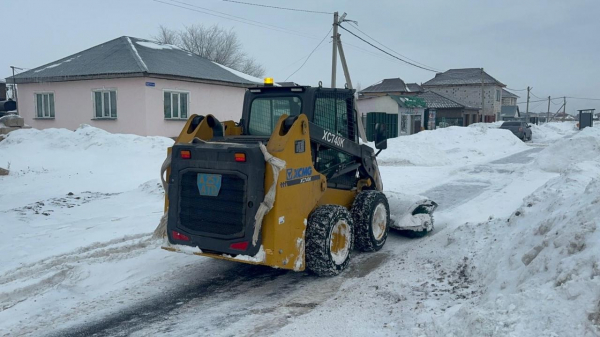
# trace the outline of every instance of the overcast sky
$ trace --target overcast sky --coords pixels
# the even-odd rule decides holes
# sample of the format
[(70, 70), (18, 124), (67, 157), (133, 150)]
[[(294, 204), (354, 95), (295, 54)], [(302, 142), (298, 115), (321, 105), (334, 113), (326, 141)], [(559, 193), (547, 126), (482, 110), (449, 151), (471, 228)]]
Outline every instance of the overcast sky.
[[(510, 88), (521, 89), (531, 86), (533, 95), (543, 98), (569, 96), (600, 99), (600, 0), (544, 1), (540, 0), (518, 1), (356, 1), (308, 0), (300, 1), (242, 0), (248, 2), (328, 12), (348, 12), (347, 19), (356, 20), (361, 30), (402, 55), (439, 70), (480, 67)], [(0, 0), (0, 8), (5, 38), (0, 46), (0, 78), (11, 76), (9, 66), (35, 68), (123, 35), (151, 39), (160, 24), (176, 30), (192, 24), (217, 25), (232, 28), (238, 33), (246, 52), (267, 68), (267, 76), (283, 81), (298, 68), (331, 27), (333, 15), (287, 11), (214, 0), (159, 0), (180, 6), (183, 2), (279, 27), (286, 30), (267, 29), (169, 5), (151, 0)], [(382, 79), (399, 77), (408, 82), (423, 83), (436, 74), (393, 60), (341, 29), (342, 38), (353, 82), (364, 88)], [(320, 81), (329, 86), (331, 74), (331, 38), (328, 37), (299, 71), (288, 80), (315, 86)], [(567, 112), (574, 114), (576, 109), (593, 108), (600, 110), (600, 100), (594, 101), (567, 99)], [(531, 103), (531, 112), (547, 111), (547, 102)], [(344, 84), (342, 67), (338, 66), (338, 87)], [(563, 102), (556, 99), (550, 107), (555, 112)], [(526, 100), (526, 91), (514, 91), (522, 101)]]

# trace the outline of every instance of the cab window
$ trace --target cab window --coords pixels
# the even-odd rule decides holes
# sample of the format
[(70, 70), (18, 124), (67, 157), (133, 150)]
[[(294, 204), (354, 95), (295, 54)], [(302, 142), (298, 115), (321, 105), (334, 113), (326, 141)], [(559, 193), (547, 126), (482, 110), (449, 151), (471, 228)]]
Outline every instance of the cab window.
[(299, 97), (292, 96), (290, 97), (261, 97), (257, 98), (252, 101), (250, 110), (248, 131), (250, 135), (265, 136), (269, 136), (271, 135), (276, 124), (281, 116), (285, 114), (289, 116), (295, 116), (300, 114), (301, 110), (301, 101)]

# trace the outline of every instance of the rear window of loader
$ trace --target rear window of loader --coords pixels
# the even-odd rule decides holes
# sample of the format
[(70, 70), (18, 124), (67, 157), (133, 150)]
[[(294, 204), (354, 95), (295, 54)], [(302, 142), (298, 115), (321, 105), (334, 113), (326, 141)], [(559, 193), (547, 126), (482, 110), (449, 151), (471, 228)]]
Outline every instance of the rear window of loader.
[(249, 118), (249, 134), (260, 136), (270, 136), (277, 122), (281, 116), (285, 114), (291, 116), (299, 115), (301, 111), (301, 105), (302, 103), (299, 97), (291, 96), (293, 97), (263, 97), (257, 98), (252, 101)]

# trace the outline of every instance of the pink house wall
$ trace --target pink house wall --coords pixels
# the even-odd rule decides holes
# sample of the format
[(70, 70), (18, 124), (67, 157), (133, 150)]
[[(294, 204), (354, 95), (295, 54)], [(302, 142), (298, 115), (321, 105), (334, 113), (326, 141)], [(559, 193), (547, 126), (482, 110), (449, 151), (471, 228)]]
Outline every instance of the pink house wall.
[(213, 114), (219, 121), (233, 120), (238, 122), (241, 117), (245, 89), (243, 88), (190, 82), (150, 78), (146, 78), (144, 82), (151, 82), (156, 83), (154, 87), (145, 86), (146, 98), (146, 128), (148, 135), (159, 135), (171, 137), (178, 136), (187, 119), (185, 120), (170, 120), (164, 119), (164, 91), (183, 91), (189, 93), (189, 104), (188, 115), (194, 114), (203, 115)]
[[(122, 78), (112, 79), (22, 84), (18, 85), (19, 112), (25, 119), (25, 123), (35, 128), (65, 128), (73, 130), (83, 124), (88, 124), (115, 133), (132, 133), (130, 134), (174, 137), (178, 135), (186, 120), (168, 120), (164, 118), (163, 104), (164, 90), (184, 91), (189, 93), (189, 114), (212, 114), (222, 121), (231, 119), (238, 122), (240, 118), (245, 88), (150, 78)], [(117, 120), (95, 120), (92, 91), (99, 89), (117, 89)], [(55, 119), (39, 119), (35, 117), (35, 93), (53, 92), (55, 101)], [(154, 87), (146, 86), (146, 82), (156, 83)]]

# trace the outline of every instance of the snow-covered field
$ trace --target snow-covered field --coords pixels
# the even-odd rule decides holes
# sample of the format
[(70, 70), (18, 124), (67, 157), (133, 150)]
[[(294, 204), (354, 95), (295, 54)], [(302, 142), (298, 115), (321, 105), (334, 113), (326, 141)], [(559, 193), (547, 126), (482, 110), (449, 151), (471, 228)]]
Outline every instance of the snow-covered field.
[(110, 134), (88, 126), (72, 131), (54, 129), (16, 131), (0, 144), (0, 168), (10, 166), (10, 176), (0, 176), (0, 336), (37, 335), (73, 336), (84, 335), (182, 336), (195, 335), (363, 336), (596, 336), (600, 334), (600, 169), (600, 130), (589, 128), (577, 133), (572, 123), (552, 123), (533, 127), (534, 140), (524, 144), (507, 131), (481, 124), (466, 128), (454, 127), (388, 140), (388, 149), (379, 156), (385, 190), (424, 195), (439, 202), (434, 233), (422, 239), (408, 239), (392, 233), (381, 252), (367, 254), (355, 253), (349, 269), (338, 277), (326, 278), (163, 251), (149, 238), (162, 213), (162, 192), (157, 175), (171, 139)]

